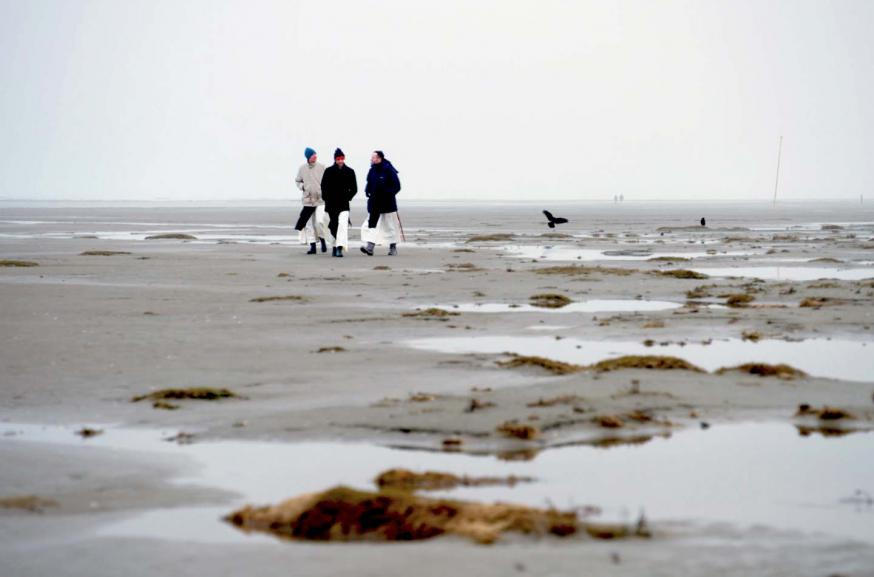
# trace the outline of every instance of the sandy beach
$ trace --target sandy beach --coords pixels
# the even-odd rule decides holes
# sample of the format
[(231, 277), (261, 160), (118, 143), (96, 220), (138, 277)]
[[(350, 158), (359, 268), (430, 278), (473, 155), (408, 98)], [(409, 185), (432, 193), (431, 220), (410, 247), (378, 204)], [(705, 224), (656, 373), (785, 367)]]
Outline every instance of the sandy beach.
[[(347, 257), (307, 256), (290, 225), (296, 215), (294, 206), (0, 206), (0, 499), (38, 497), (43, 505), (0, 507), (0, 574), (13, 576), (68, 575), (336, 575), (465, 574), (490, 575), (874, 575), (874, 207), (850, 203), (593, 203), (548, 206), (571, 221), (550, 231), (535, 204), (401, 204), (406, 240), (396, 258), (379, 246), (372, 258), (359, 253), (356, 228)], [(448, 536), (414, 543), (309, 543), (241, 533), (219, 519), (242, 504), (266, 504), (344, 483), (364, 488), (378, 471), (398, 465), (466, 474), (527, 474), (536, 479), (527, 487), (446, 491), (473, 500), (601, 508), (604, 518), (630, 523), (644, 513), (653, 537), (614, 539), (509, 536), (488, 547)], [(239, 398), (169, 401), (166, 410), (132, 398), (170, 387), (225, 387)], [(527, 435), (502, 433), (508, 423), (529, 430)], [(88, 439), (75, 434), (85, 426), (102, 432)], [(149, 238), (180, 233), (194, 238)]]

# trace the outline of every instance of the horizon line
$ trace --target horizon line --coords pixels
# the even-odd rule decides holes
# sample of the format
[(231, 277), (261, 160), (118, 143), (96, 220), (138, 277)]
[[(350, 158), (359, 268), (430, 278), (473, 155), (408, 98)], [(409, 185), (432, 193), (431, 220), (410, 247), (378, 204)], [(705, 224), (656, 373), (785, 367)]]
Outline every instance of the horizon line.
[[(488, 204), (496, 202), (504, 203), (509, 202), (521, 204), (556, 203), (582, 203), (586, 202), (611, 204), (634, 203), (693, 202), (727, 202), (774, 203), (773, 199), (752, 197), (734, 198), (719, 197), (701, 198), (686, 198), (680, 197), (658, 198), (625, 198), (618, 202), (612, 198), (577, 198), (545, 197), (534, 200), (525, 200), (510, 198), (472, 199), (464, 197), (420, 197), (416, 198), (404, 198), (402, 202), (462, 202), (466, 204)], [(0, 202), (68, 203), (117, 203), (121, 204), (140, 203), (234, 203), (238, 204), (247, 202), (260, 203), (272, 202), (284, 204), (299, 201), (297, 197), (223, 198), (184, 198), (180, 199), (164, 198), (134, 198), (128, 199), (106, 198), (54, 198), (0, 197)], [(822, 198), (779, 198), (777, 204), (785, 202), (857, 202), (864, 199), (864, 195), (855, 196)]]

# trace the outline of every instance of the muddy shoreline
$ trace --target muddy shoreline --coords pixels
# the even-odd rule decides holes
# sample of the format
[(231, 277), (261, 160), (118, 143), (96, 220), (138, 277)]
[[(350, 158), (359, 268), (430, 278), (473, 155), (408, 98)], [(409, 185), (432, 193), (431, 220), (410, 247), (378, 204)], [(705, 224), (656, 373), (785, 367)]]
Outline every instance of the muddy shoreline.
[[(868, 362), (857, 352), (819, 364), (805, 376), (784, 378), (747, 373), (629, 368), (554, 374), (539, 366), (506, 367), (507, 353), (536, 354), (529, 350), (440, 352), (411, 342), (492, 337), (618, 343), (636, 343), (657, 356), (710, 342), (789, 343), (825, 339), (874, 344), (874, 210), (837, 204), (793, 205), (768, 214), (764, 205), (563, 206), (572, 223), (551, 236), (526, 206), (463, 210), (411, 205), (404, 217), (408, 238), (398, 258), (307, 256), (292, 240), (280, 211), (263, 209), (88, 209), (4, 208), (0, 217), (0, 259), (36, 262), (38, 267), (1, 266), (0, 431), (21, 423), (79, 426), (93, 424), (158, 430), (193, 433), (193, 443), (351, 441), (419, 449), (529, 458), (570, 443), (607, 446), (735, 423), (782, 423), (814, 438), (862, 435), (874, 426), (874, 378), (835, 378), (841, 366)], [(172, 482), (187, 466), (179, 455), (129, 459), (89, 446), (87, 438), (68, 453), (51, 444), (19, 442), (13, 436), (1, 438), (3, 495), (34, 494), (59, 503), (39, 513), (0, 509), (0, 525), (8, 536), (0, 564), (20, 575), (78, 574), (60, 559), (72, 552), (87, 558), (111, 542), (117, 547), (103, 574), (131, 570), (150, 550), (149, 540), (95, 534), (106, 517), (159, 508), (229, 503), (229, 493), (205, 487), (187, 489)], [(447, 539), (406, 547), (391, 555), (389, 572), (450, 554), (454, 563), (481, 563), (497, 574), (517, 570), (515, 562), (534, 574), (565, 574), (580, 563), (617, 574), (700, 574), (701, 567), (742, 575), (751, 567), (730, 554), (732, 539), (747, 543), (751, 559), (774, 575), (864, 574), (874, 556), (869, 544), (767, 528), (757, 537), (739, 527), (711, 525), (704, 531), (691, 520), (673, 527), (659, 543), (586, 543), (582, 548), (549, 541), (511, 543), (518, 560), (499, 563), (501, 543), (490, 550)], [(307, 559), (298, 574), (333, 574), (385, 555), (357, 545), (345, 550), (254, 543), (234, 546), (216, 556), (216, 545), (200, 544), (194, 554), (230, 571), (239, 556), (264, 570), (301, 550)], [(246, 398), (206, 402), (182, 399), (172, 411), (130, 399), (165, 387), (225, 387)], [(602, 301), (675, 303), (661, 310), (574, 310), (573, 305)], [(828, 422), (797, 411), (800, 405), (840, 407), (854, 418)], [(188, 546), (176, 540), (164, 541), (156, 566), (174, 567)], [(531, 295), (560, 294), (571, 301), (568, 311), (531, 307)], [(518, 439), (497, 430), (509, 421), (537, 428), (536, 439)], [(47, 519), (82, 535), (74, 542), (40, 528)], [(197, 241), (144, 239), (166, 232), (191, 234)], [(692, 556), (687, 548), (702, 538), (713, 544)], [(415, 314), (431, 307), (451, 313), (437, 318)], [(498, 233), (514, 235), (508, 240), (469, 239)], [(781, 364), (786, 359), (750, 357), (749, 362)], [(689, 226), (705, 214), (709, 228)], [(792, 280), (793, 268), (803, 268), (804, 280)], [(545, 345), (537, 355), (559, 355)], [(746, 270), (762, 266), (762, 279)]]

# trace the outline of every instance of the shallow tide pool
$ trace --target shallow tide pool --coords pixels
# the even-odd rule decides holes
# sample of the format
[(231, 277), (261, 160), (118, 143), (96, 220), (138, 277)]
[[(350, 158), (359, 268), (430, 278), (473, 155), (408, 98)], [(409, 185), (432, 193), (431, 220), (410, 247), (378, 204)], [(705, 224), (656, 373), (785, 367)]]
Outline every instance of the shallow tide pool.
[(456, 354), (479, 353), (492, 354), (511, 353), (542, 356), (565, 362), (586, 365), (625, 355), (661, 355), (678, 357), (709, 371), (750, 362), (783, 363), (789, 364), (814, 376), (855, 381), (874, 382), (874, 342), (827, 339), (810, 339), (801, 341), (765, 340), (755, 342), (738, 339), (713, 340), (710, 344), (695, 343), (646, 346), (642, 341), (593, 341), (569, 337), (558, 340), (552, 336), (476, 336), (472, 337), (442, 337), (408, 340), (405, 344), (417, 349)]
[(488, 313), (525, 312), (556, 313), (568, 313), (581, 312), (585, 313), (600, 312), (649, 312), (675, 309), (683, 306), (682, 304), (668, 301), (658, 301), (627, 299), (593, 299), (579, 302), (573, 302), (559, 308), (548, 308), (527, 304), (499, 303), (464, 303), (436, 306), (443, 309), (461, 312)]
[(696, 272), (717, 277), (740, 277), (759, 278), (764, 280), (785, 281), (810, 281), (822, 279), (853, 280), (874, 279), (874, 268), (854, 268), (786, 266), (757, 266), (755, 267), (698, 267), (690, 269)]
[(221, 441), (181, 445), (165, 442), (161, 431), (107, 427), (104, 434), (85, 441), (74, 435), (72, 427), (1, 424), (1, 443), (47, 443), (88, 446), (94, 450), (137, 451), (146, 459), (150, 453), (184, 455), (198, 464), (196, 475), (176, 479), (175, 483), (220, 488), (240, 495), (225, 506), (152, 510), (99, 528), (99, 535), (173, 539), (206, 542), (265, 542), (273, 539), (264, 535), (245, 535), (219, 519), (242, 503), (269, 504), (304, 493), (342, 484), (368, 489), (377, 474), (392, 467), (450, 472), (455, 474), (535, 477), (535, 482), (508, 487), (475, 487), (428, 494), (481, 501), (503, 501), (563, 508), (594, 506), (603, 510), (600, 519), (634, 521), (642, 511), (658, 533), (660, 522), (727, 523), (742, 529), (758, 526), (814, 533), (874, 543), (874, 507), (863, 497), (874, 492), (874, 433), (864, 432), (837, 438), (801, 435), (789, 424), (737, 424), (677, 432), (669, 438), (656, 438), (644, 444), (603, 448), (581, 445), (543, 450), (530, 461), (504, 461), (495, 457), (395, 449), (365, 444), (328, 442), (288, 443)]
[(551, 261), (644, 261), (660, 258), (675, 258), (696, 259), (722, 257), (748, 257), (764, 253), (760, 251), (669, 251), (651, 251), (647, 249), (635, 250), (629, 249), (621, 250), (617, 249), (611, 250), (587, 249), (564, 245), (547, 245), (543, 246), (527, 245), (512, 245), (504, 248), (510, 255), (521, 258)]

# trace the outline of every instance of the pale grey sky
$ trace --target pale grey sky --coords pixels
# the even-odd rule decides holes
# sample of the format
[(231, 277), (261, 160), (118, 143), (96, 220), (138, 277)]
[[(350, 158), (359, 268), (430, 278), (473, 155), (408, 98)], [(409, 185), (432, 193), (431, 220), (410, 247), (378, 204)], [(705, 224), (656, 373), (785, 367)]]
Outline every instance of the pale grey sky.
[(0, 0), (0, 198), (79, 199), (181, 199), (296, 198), (292, 180), (307, 145), (316, 148), (325, 163), (339, 145), (363, 182), (371, 149), (382, 147), (399, 168), (407, 198), (534, 199), (603, 199), (621, 193), (629, 199), (708, 198), (771, 198), (779, 135), (784, 134), (781, 197), (789, 199), (874, 196), (874, 2), (867, 0), (442, 1), (438, 2), (337, 0), (328, 2), (181, 0)]

